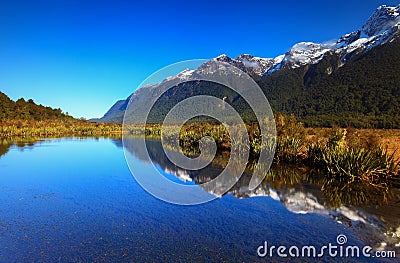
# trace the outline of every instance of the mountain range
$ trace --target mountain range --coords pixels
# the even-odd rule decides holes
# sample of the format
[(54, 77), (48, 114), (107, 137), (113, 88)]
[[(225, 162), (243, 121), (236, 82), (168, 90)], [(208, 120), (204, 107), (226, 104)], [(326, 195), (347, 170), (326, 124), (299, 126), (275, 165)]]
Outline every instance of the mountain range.
[[(308, 126), (330, 126), (335, 125), (344, 126), (390, 128), (400, 128), (400, 66), (400, 5), (393, 7), (383, 5), (377, 8), (361, 28), (341, 36), (338, 40), (321, 43), (303, 42), (295, 44), (288, 52), (274, 58), (264, 58), (243, 54), (234, 59), (224, 54), (210, 60), (224, 62), (238, 68), (250, 75), (262, 89), (269, 101), (273, 111), (295, 115)], [(203, 85), (190, 81), (178, 85), (170, 90), (157, 101), (156, 113), (149, 115), (149, 122), (161, 122), (170, 108), (182, 99), (198, 94), (209, 94), (227, 101), (244, 116), (250, 116), (249, 107), (243, 106), (244, 100), (237, 94), (222, 87)], [(200, 70), (204, 70), (204, 64), (195, 70), (186, 70), (174, 76), (168, 77), (160, 83), (141, 88), (124, 100), (117, 101), (103, 117), (94, 121), (113, 122), (122, 122), (125, 111), (130, 100), (133, 114), (140, 111), (143, 105), (155, 102), (151, 99), (163, 92), (166, 86), (171, 86), (188, 78)]]

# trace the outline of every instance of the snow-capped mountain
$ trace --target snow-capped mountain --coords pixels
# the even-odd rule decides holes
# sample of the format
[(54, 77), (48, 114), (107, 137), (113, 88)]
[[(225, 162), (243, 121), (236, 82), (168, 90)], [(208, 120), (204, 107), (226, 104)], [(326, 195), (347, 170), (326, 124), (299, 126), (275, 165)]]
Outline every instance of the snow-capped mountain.
[(324, 54), (333, 49), (331, 44), (319, 44), (311, 42), (301, 42), (294, 45), (288, 52), (283, 55), (279, 56), (275, 59), (276, 63), (266, 71), (265, 70), (264, 74), (269, 74), (280, 69), (284, 67), (296, 68), (308, 64), (313, 64), (317, 62), (322, 58)]
[[(228, 63), (242, 70), (252, 76), (258, 76), (267, 75), (283, 68), (297, 68), (301, 66), (318, 63), (325, 55), (334, 53), (340, 55), (342, 66), (352, 55), (367, 51), (374, 47), (385, 43), (399, 36), (400, 22), (400, 5), (393, 7), (382, 5), (374, 12), (362, 27), (362, 28), (353, 32), (344, 35), (336, 41), (331, 41), (324, 43), (302, 42), (296, 44), (287, 52), (275, 58), (266, 58), (256, 57), (249, 54), (243, 54), (234, 59), (229, 57), (225, 53), (213, 59), (220, 62)], [(182, 79), (180, 75), (187, 76), (185, 71), (176, 76)]]
[(370, 17), (361, 29), (344, 35), (335, 42), (319, 43), (305, 42), (297, 43), (287, 52), (282, 56), (277, 57), (275, 60), (280, 61), (263, 73), (268, 74), (285, 67), (294, 68), (309, 64), (314, 64), (318, 62), (327, 54), (333, 52), (340, 55), (343, 64), (353, 55), (360, 52), (367, 51), (373, 47), (383, 44), (399, 36), (400, 20), (400, 4), (396, 7), (390, 7), (383, 5), (378, 8)]
[[(210, 60), (196, 69), (187, 69), (173, 76), (168, 77), (159, 83), (150, 85), (138, 90), (126, 99), (118, 102), (101, 118), (94, 121), (121, 122), (129, 100), (138, 108), (147, 103), (151, 103), (156, 94), (161, 94), (167, 86), (170, 87), (180, 82), (191, 79), (190, 77), (207, 73), (213, 73), (213, 67), (206, 67), (214, 61), (225, 62), (238, 68), (251, 76), (259, 84), (275, 105), (275, 110), (280, 111), (300, 111), (299, 106), (292, 109), (286, 108), (299, 98), (288, 101), (282, 100), (298, 93), (293, 93), (293, 90), (285, 90), (288, 84), (283, 84), (286, 80), (286, 76), (278, 76), (279, 81), (268, 79), (274, 77), (273, 72), (285, 69), (289, 70), (304, 67), (306, 71), (310, 70), (306, 75), (300, 77), (309, 82), (318, 72), (312, 70), (313, 66), (317, 67), (325, 57), (330, 65), (321, 66), (320, 70), (330, 75), (345, 64), (352, 62), (354, 58), (359, 57), (380, 46), (388, 48), (387, 54), (381, 53), (371, 64), (382, 68), (381, 72), (387, 72), (386, 65), (390, 57), (396, 57), (396, 44), (400, 38), (400, 5), (395, 7), (381, 6), (374, 12), (360, 29), (343, 35), (336, 40), (323, 43), (303, 42), (295, 44), (288, 52), (274, 58), (263, 58), (245, 54), (240, 55), (236, 58), (231, 58), (224, 54)], [(352, 80), (357, 86), (360, 79), (364, 79), (362, 75), (358, 75)], [(370, 105), (365, 105), (365, 109), (359, 110), (359, 112), (368, 112)], [(315, 110), (307, 111), (302, 115), (315, 114)], [(391, 94), (396, 94), (396, 91), (387, 91)], [(322, 107), (320, 105), (316, 105), (313, 109)], [(189, 88), (193, 94), (196, 90)], [(374, 81), (383, 77), (377, 76)], [(310, 99), (312, 94), (305, 96)], [(294, 87), (292, 82), (290, 88)], [(279, 94), (280, 91), (286, 94)], [(299, 85), (303, 84), (302, 80)]]
[(370, 37), (377, 35), (387, 30), (392, 28), (397, 25), (398, 26), (400, 18), (399, 17), (400, 9), (400, 5), (394, 7), (390, 7), (383, 5), (378, 8), (371, 16), (363, 26), (361, 29), (364, 34)]
[(163, 81), (180, 80), (184, 80), (188, 79), (193, 75), (191, 74), (195, 71), (190, 69), (186, 68), (188, 69), (186, 69), (179, 73), (176, 76), (172, 76), (168, 77)]
[(325, 55), (335, 53), (340, 55), (341, 59), (342, 65), (353, 55), (362, 52), (367, 51), (373, 47), (383, 44), (399, 36), (400, 22), (400, 5), (394, 7), (390, 7), (383, 5), (378, 8), (370, 17), (361, 29), (355, 31), (344, 35), (337, 40), (324, 43), (302, 42), (296, 44), (286, 53), (275, 58), (263, 58), (257, 57), (247, 54), (240, 55), (235, 59), (230, 58), (224, 54), (217, 57), (215, 60), (228, 63), (235, 66), (248, 73), (260, 75), (267, 75), (283, 68), (295, 68), (306, 65), (318, 63)]
[(230, 64), (242, 70), (252, 76), (258, 75), (260, 76), (275, 64), (275, 60), (270, 58), (262, 58), (253, 56), (249, 54), (243, 54), (239, 56), (235, 59), (233, 59), (224, 54), (223, 54), (213, 59), (220, 62), (225, 62)]

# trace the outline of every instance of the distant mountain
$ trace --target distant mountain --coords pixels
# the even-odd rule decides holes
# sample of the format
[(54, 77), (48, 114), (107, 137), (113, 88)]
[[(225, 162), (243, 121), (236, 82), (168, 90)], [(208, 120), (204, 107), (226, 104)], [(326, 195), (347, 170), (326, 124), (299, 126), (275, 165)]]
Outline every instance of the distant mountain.
[(120, 100), (115, 103), (105, 114), (102, 118), (98, 119), (91, 119), (88, 121), (99, 122), (100, 122), (121, 123), (126, 109), (129, 101), (131, 97), (131, 94), (129, 97), (124, 100)]
[(74, 118), (62, 112), (60, 108), (56, 109), (36, 104), (31, 98), (26, 102), (22, 97), (16, 101), (11, 100), (6, 94), (0, 92), (0, 120), (38, 120), (72, 120)]
[[(377, 9), (360, 29), (342, 36), (336, 41), (321, 43), (303, 42), (296, 44), (286, 53), (275, 58), (261, 58), (246, 54), (241, 55), (235, 59), (222, 55), (211, 60), (227, 63), (236, 67), (247, 73), (260, 85), (271, 104), (272, 109), (276, 112), (293, 113), (308, 125), (317, 126), (328, 126), (335, 124), (345, 126), (349, 125), (359, 127), (400, 127), (400, 116), (398, 111), (400, 104), (400, 34), (400, 4), (396, 7), (390, 7), (382, 5)], [(171, 90), (158, 102), (158, 116), (151, 116), (150, 121), (157, 122), (162, 120), (162, 116), (175, 103), (184, 98), (199, 94), (210, 94), (220, 98), (227, 97), (226, 101), (241, 111), (242, 115), (251, 116), (245, 112), (250, 109), (242, 105), (244, 101), (236, 94), (221, 87), (200, 86), (193, 82), (186, 82)], [(172, 85), (174, 81), (184, 80), (203, 69), (204, 65), (195, 70), (187, 70), (175, 76), (171, 76), (158, 84), (139, 89), (126, 100), (119, 101), (99, 120), (107, 122), (121, 122), (127, 105), (130, 99), (133, 106), (133, 112), (140, 112), (142, 105), (153, 102), (152, 98), (159, 94)]]

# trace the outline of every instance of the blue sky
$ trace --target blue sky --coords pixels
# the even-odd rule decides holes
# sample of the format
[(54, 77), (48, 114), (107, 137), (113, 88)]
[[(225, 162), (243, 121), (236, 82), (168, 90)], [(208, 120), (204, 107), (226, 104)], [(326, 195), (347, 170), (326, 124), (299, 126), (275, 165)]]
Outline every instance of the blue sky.
[(294, 44), (301, 41), (324, 42), (338, 37), (361, 27), (372, 12), (381, 4), (398, 5), (398, 1), (350, 1), (284, 1), (207, 1), (127, 1), (64, 1), (60, 0), (42, 1), (0, 0), (0, 90), (15, 100), (21, 97), (34, 99), (39, 104), (60, 108), (76, 117), (101, 117), (116, 100), (126, 98), (148, 76), (155, 71), (170, 64), (184, 60), (215, 57), (223, 53), (234, 58), (243, 53), (264, 57), (274, 57), (285, 52)]

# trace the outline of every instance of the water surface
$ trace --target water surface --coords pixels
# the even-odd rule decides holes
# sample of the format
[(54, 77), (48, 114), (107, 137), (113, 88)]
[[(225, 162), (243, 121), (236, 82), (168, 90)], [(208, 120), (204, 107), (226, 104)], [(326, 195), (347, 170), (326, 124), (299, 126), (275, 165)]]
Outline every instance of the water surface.
[[(366, 244), (393, 250), (398, 242), (400, 210), (398, 200), (393, 198), (386, 203), (372, 199), (362, 203), (358, 202), (336, 205), (332, 197), (321, 190), (321, 183), (317, 180), (305, 180), (297, 177), (296, 173), (284, 170), (251, 192), (246, 187), (246, 175), (225, 195), (211, 202), (195, 206), (182, 206), (169, 204), (155, 198), (142, 189), (133, 178), (127, 166), (119, 139), (93, 138), (62, 138), (15, 144), (3, 143), (0, 147), (0, 245), (0, 262), (218, 262), (242, 262), (273, 261), (282, 262), (281, 257), (259, 259), (256, 249), (266, 241), (276, 245), (311, 245), (320, 246), (335, 242), (338, 234), (346, 234), (349, 244), (361, 246)], [(207, 170), (195, 173), (182, 170), (170, 164), (160, 152), (158, 142), (150, 142), (150, 152), (155, 163), (167, 178), (189, 184), (196, 184), (207, 179)], [(132, 157), (143, 173), (147, 172), (146, 166), (151, 164), (143, 161), (140, 154), (131, 150)], [(217, 163), (207, 169), (222, 169)], [(324, 256), (323, 261), (334, 260)], [(353, 261), (343, 258), (343, 262)]]

